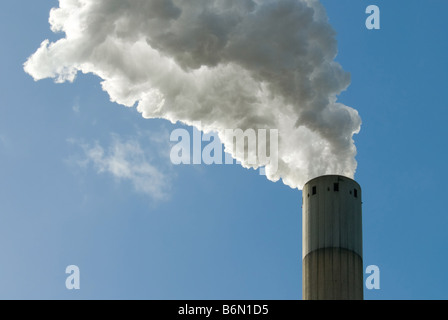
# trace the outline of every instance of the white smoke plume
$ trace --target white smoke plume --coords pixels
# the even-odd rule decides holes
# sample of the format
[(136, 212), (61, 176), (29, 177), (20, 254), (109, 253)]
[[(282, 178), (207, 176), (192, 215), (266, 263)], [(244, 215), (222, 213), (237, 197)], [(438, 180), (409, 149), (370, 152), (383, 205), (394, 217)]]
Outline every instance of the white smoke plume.
[[(279, 129), (278, 170), (273, 171), (269, 164), (259, 162), (254, 168), (266, 165), (266, 177), (274, 182), (281, 179), (287, 186), (300, 189), (310, 178), (325, 174), (340, 174), (353, 177), (356, 169), (354, 135), (360, 131), (361, 121), (356, 110), (337, 102), (337, 95), (347, 88), (351, 78), (334, 59), (338, 53), (335, 33), (328, 21), (325, 11), (319, 0), (59, 0), (59, 7), (51, 10), (49, 20), (52, 31), (65, 33), (64, 37), (51, 44), (47, 39), (23, 66), (34, 79), (54, 78), (56, 82), (74, 81), (77, 73), (93, 73), (102, 79), (102, 86), (113, 101), (129, 107), (136, 106), (145, 118), (161, 118), (190, 125), (199, 121), (204, 132), (217, 131), (228, 152), (233, 152), (224, 134), (225, 129)], [(246, 167), (252, 167), (243, 159), (237, 159)]]

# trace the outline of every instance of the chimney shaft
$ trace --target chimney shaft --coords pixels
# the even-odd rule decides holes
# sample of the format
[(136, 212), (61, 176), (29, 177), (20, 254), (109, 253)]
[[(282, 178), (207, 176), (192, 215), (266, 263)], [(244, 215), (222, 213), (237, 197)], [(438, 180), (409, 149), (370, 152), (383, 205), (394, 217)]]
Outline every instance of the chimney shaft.
[(303, 300), (363, 300), (363, 271), (362, 248), (362, 212), (361, 189), (358, 183), (346, 177), (335, 175), (326, 175), (311, 180), (303, 187), (303, 237), (302, 268)]

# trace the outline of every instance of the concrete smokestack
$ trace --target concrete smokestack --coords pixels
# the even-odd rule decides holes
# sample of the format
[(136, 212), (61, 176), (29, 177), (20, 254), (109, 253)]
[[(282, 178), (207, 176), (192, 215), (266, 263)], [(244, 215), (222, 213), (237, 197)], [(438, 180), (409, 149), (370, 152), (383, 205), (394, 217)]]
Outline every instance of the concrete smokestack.
[(363, 300), (363, 271), (362, 248), (362, 211), (361, 188), (357, 182), (346, 177), (335, 175), (326, 175), (311, 180), (303, 187), (303, 266), (302, 270), (303, 300)]

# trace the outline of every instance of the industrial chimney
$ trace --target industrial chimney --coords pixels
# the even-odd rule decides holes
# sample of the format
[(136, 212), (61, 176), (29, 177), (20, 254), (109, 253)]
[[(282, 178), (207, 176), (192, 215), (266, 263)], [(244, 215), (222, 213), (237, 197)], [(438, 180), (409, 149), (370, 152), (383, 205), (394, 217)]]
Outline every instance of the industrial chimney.
[(302, 268), (303, 300), (363, 300), (363, 271), (362, 248), (362, 212), (361, 189), (357, 182), (349, 178), (337, 175), (326, 175), (311, 180), (303, 187), (303, 237)]

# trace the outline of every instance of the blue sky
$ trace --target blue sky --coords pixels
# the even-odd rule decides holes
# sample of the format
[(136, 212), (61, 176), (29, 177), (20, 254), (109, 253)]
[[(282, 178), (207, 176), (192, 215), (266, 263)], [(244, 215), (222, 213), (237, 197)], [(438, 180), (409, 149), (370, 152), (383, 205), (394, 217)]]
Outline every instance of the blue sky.
[[(301, 299), (301, 192), (268, 180), (255, 171), (236, 166), (173, 166), (169, 161), (169, 133), (179, 126), (164, 120), (146, 120), (133, 108), (126, 108), (111, 102), (94, 75), (80, 75), (74, 83), (56, 84), (51, 80), (35, 81), (23, 71), (23, 64), (44, 39), (57, 40), (60, 36), (49, 30), (48, 13), (58, 2), (25, 0), (5, 3), (0, 13), (2, 39), (0, 84), (2, 89), (0, 96), (0, 299)], [(361, 132), (355, 138), (358, 150), (356, 179), (363, 188), (364, 265), (378, 265), (381, 271), (381, 290), (365, 290), (365, 299), (446, 299), (448, 223), (445, 201), (447, 117), (448, 53), (446, 17), (448, 3), (443, 0), (380, 1), (322, 0), (337, 36), (339, 52), (337, 60), (351, 75), (352, 85), (338, 97), (341, 102), (358, 110), (363, 120)], [(135, 176), (118, 178), (102, 166), (122, 151), (128, 155), (121, 160), (145, 167), (149, 162), (161, 175), (148, 177), (161, 193), (154, 195), (150, 185), (141, 186)], [(381, 8), (381, 30), (368, 31), (365, 26), (365, 7), (374, 3)], [(68, 291), (65, 286), (65, 267), (74, 264), (81, 269), (81, 291)], [(87, 156), (93, 150), (104, 152), (96, 161)]]

